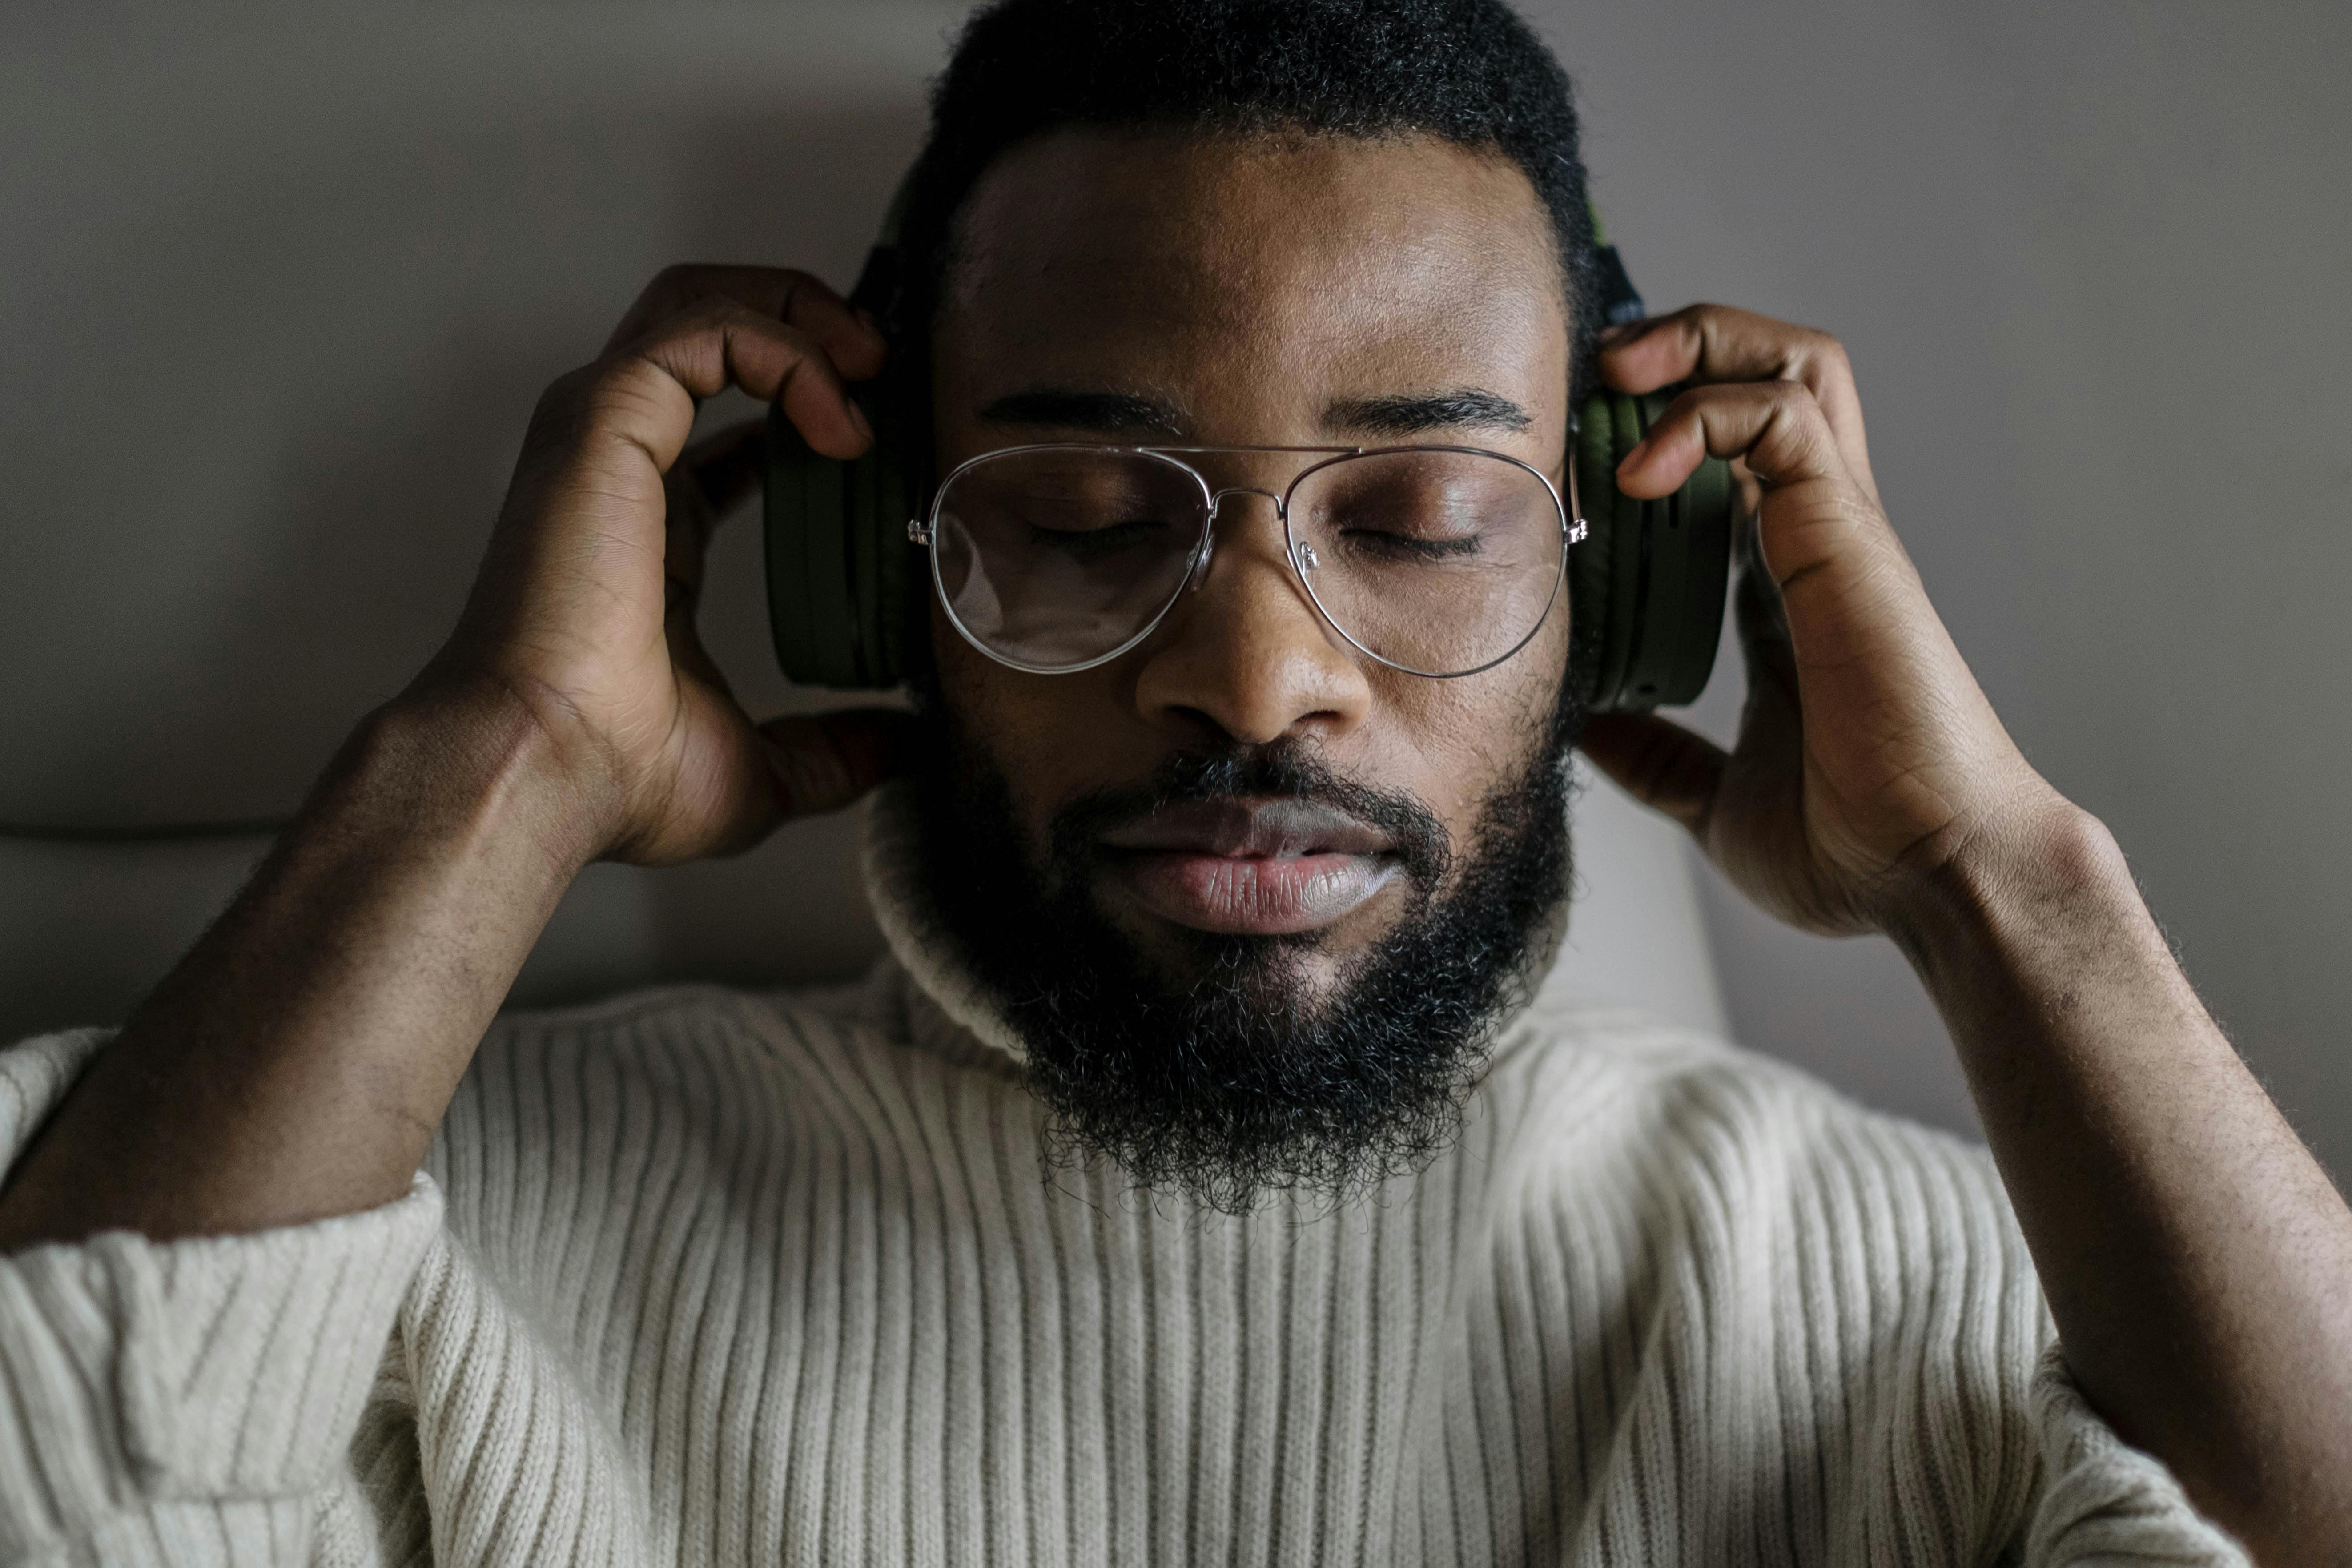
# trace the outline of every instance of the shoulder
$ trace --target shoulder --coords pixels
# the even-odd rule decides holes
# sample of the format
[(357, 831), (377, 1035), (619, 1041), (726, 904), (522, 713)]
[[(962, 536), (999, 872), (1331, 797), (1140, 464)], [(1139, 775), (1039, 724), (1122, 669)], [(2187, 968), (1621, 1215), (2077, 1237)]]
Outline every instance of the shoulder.
[(436, 1141), (433, 1173), (448, 1184), (454, 1204), (471, 1176), (561, 1183), (636, 1159), (642, 1140), (678, 1143), (691, 1158), (730, 1160), (754, 1143), (772, 1158), (798, 1143), (865, 1142), (874, 1128), (980, 1093), (1000, 1094), (1018, 1087), (1018, 1075), (984, 1050), (930, 1040), (901, 974), (886, 961), (856, 981), (772, 991), (692, 984), (641, 990), (580, 1005), (504, 1013), (488, 1032)]
[(711, 984), (672, 984), (628, 992), (573, 1005), (507, 1011), (495, 1019), (478, 1048), (467, 1086), (476, 1093), (511, 1094), (524, 1089), (510, 1075), (558, 1064), (610, 1076), (635, 1092), (693, 1096), (710, 1088), (709, 1075), (797, 1071), (808, 1058), (849, 1040), (876, 1044), (893, 1034), (886, 996), (867, 980), (774, 990), (752, 990)]
[[(1508, 1124), (1504, 1142), (1521, 1145), (1538, 1168), (1553, 1158), (1575, 1158), (1578, 1144), (1675, 1171), (1679, 1184), (1714, 1188), (1740, 1206), (1794, 1200), (1803, 1188), (1885, 1200), (1910, 1208), (1940, 1202), (2006, 1225), (2009, 1206), (1986, 1150), (1972, 1141), (1863, 1105), (1797, 1068), (1726, 1040), (1631, 1009), (1565, 1000), (1528, 1011), (1500, 1041), (1479, 1096)], [(1931, 1233), (1958, 1215), (1914, 1214)]]
[(766, 993), (698, 984), (633, 992), (586, 1005), (502, 1014), (488, 1033), (436, 1134), (425, 1169), (442, 1190), (451, 1246), (464, 1274), (536, 1325), (546, 1342), (577, 1354), (683, 1268), (741, 1268), (761, 1255), (785, 1187), (819, 1144), (854, 1142), (872, 1121), (860, 1083), (887, 1077), (894, 1044), (860, 984)]
[(1561, 1008), (1529, 1019), (1499, 1053), (1479, 1098), (1494, 1121), (1493, 1149), (1522, 1201), (1552, 1205), (1606, 1190), (1648, 1236), (1665, 1242), (1696, 1277), (1718, 1279), (1788, 1329), (1808, 1317), (1839, 1321), (1841, 1354), (1873, 1358), (1898, 1341), (1932, 1360), (1937, 1334), (1985, 1334), (2000, 1342), (1980, 1369), (2020, 1389), (2050, 1331), (2030, 1257), (1989, 1153), (1980, 1144), (1862, 1105), (1796, 1068), (1716, 1038), (1620, 1008)]
[[(859, 1070), (857, 1059), (888, 1047), (864, 986), (854, 984), (767, 993), (691, 984), (636, 991), (583, 1005), (503, 1013), (487, 1033), (436, 1136), (428, 1169), (448, 1192), (453, 1225), (470, 1230), (469, 1211), (483, 1202), (527, 1216), (543, 1201), (562, 1205), (628, 1171), (702, 1184), (717, 1181), (745, 1142), (790, 1142), (811, 1082)], [(629, 1189), (617, 1185), (599, 1201), (621, 1200)]]
[(1791, 1066), (1628, 1011), (1591, 1009), (1537, 1018), (1499, 1054), (1482, 1095), (1496, 1123), (1496, 1176), (1514, 1189), (1506, 1205), (1554, 1223), (1517, 1230), (1568, 1237), (1552, 1267), (1571, 1278), (1591, 1258), (1623, 1253), (1673, 1404), (1801, 1468), (1826, 1517), (1881, 1517), (1895, 1530), (1925, 1485), (1970, 1539), (2004, 1540), (2025, 1517), (2037, 1471), (2032, 1383), (2052, 1331), (2033, 1268), (1988, 1152), (1976, 1143), (1861, 1105)]

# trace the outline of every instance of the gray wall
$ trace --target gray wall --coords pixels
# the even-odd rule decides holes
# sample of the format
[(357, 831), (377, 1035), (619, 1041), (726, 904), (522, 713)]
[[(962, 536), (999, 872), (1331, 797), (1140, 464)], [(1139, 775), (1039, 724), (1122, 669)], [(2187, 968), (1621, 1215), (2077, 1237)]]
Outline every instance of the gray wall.
[[(1584, 91), (1599, 200), (1655, 304), (1722, 298), (1838, 331), (1857, 365), (1885, 498), (1958, 642), (2031, 759), (2116, 831), (2193, 979), (2277, 1097), (2339, 1175), (2352, 1173), (2352, 842), (2341, 804), (2352, 772), (2352, 647), (2343, 600), (2352, 579), (2351, 210), (2345, 198), (2352, 161), (2352, 12), (2340, 5), (1971, 3), (1728, 6), (1643, 2), (1541, 9)], [(1737, 1032), (1893, 1104), (1952, 1121), (1965, 1110), (1932, 1014), (1886, 943), (1813, 942), (1780, 931), (1710, 885), (1709, 921)], [(1722, 733), (1737, 704), (1720, 679), (1700, 711)]]
[[(919, 94), (955, 6), (286, 9), (16, 6), (0, 26), (0, 817), (114, 820), (273, 812), (291, 802), (355, 714), (399, 687), (450, 620), (537, 386), (585, 354), (644, 276), (678, 258), (791, 259), (845, 281), (919, 127)], [(2347, 768), (2343, 624), (2349, 309), (2329, 285), (2352, 250), (2341, 195), (2352, 127), (2338, 84), (2352, 42), (2341, 13), (2317, 6), (1819, 5), (1795, 9), (1609, 0), (1532, 8), (1581, 84), (1601, 202), (1653, 304), (1719, 298), (1832, 327), (1853, 351), (1887, 500), (1957, 637), (2031, 757), (2116, 829), (2193, 974), (2282, 1100), (2338, 1171), (2352, 1169), (2352, 1079), (2336, 1046), (2351, 1006), (2352, 855), (2332, 809)], [(1684, 865), (1667, 840), (1599, 791), (1588, 797), (1579, 949), (1591, 980), (1702, 1022), (1725, 1006), (1737, 1033), (1896, 1110), (1965, 1127), (1969, 1113), (1937, 1022), (1890, 948), (1780, 932)], [(683, 973), (741, 979), (844, 972), (870, 950), (842, 823), (826, 823), (740, 861), (656, 877), (598, 868), (567, 905), (521, 991), (543, 998)], [(0, 850), (0, 1028), (118, 1011), (232, 884), (247, 851), (219, 847), (117, 852)], [(757, 711), (792, 704), (761, 645), (748, 529), (720, 543), (713, 642)], [(1697, 721), (1722, 734), (1737, 707), (1737, 660), (1727, 658)]]

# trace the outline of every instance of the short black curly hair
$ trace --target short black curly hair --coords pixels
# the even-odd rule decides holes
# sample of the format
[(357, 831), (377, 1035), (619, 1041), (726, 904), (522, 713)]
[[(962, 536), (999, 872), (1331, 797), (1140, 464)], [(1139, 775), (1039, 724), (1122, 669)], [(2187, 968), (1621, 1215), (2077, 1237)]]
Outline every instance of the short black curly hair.
[(1559, 62), (1504, 0), (997, 0), (971, 16), (932, 93), (930, 134), (910, 176), (901, 226), (895, 331), (911, 340), (928, 337), (960, 211), (989, 165), (1013, 145), (1063, 126), (1184, 127), (1249, 132), (1291, 130), (1371, 138), (1420, 133), (1507, 158), (1526, 174), (1549, 211), (1567, 293), (1578, 385), (1584, 384), (1600, 321), (1595, 277), (1596, 252), (1571, 88)]

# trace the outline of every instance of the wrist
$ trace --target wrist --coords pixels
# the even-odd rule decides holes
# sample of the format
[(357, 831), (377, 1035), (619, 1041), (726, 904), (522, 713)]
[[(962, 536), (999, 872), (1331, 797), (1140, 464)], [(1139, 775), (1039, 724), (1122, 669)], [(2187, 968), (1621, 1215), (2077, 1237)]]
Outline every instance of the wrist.
[(1971, 835), (1891, 909), (1885, 928), (1935, 993), (1963, 976), (1981, 976), (1988, 961), (2008, 970), (2030, 963), (2042, 966), (2100, 934), (2147, 923), (2147, 916), (2120, 848), (2100, 819), (2044, 787), (2036, 798)]
[(352, 742), (357, 769), (371, 794), (383, 794), (419, 815), (419, 826), (492, 845), (526, 849), (564, 885), (609, 845), (617, 814), (599, 769), (587, 764), (534, 707), (500, 682), (476, 678), (418, 684), (367, 717)]

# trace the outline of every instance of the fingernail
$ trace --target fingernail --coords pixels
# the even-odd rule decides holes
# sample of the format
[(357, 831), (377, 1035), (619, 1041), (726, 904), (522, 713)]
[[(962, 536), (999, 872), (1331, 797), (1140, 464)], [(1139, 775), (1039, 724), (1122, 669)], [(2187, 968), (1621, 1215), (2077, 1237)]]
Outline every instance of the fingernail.
[(1615, 324), (1606, 328), (1599, 333), (1597, 341), (1601, 347), (1612, 347), (1638, 334), (1647, 324), (1646, 321), (1633, 321)]
[(1619, 466), (1621, 472), (1639, 467), (1646, 456), (1650, 444), (1649, 439), (1645, 437), (1632, 447)]
[(847, 405), (853, 422), (860, 435), (870, 442), (874, 437), (874, 433), (866, 413), (853, 398)]

